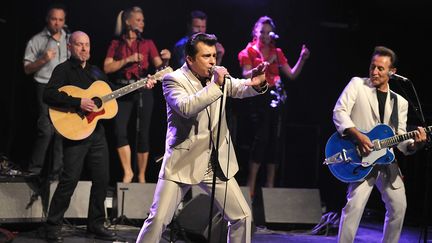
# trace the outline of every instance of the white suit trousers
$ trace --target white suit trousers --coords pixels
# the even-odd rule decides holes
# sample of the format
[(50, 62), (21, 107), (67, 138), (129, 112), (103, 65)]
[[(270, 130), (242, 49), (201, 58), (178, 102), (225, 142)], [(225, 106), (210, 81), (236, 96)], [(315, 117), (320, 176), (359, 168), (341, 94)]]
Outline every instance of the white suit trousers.
[[(186, 193), (192, 186), (162, 179), (159, 179), (156, 188), (154, 197), (149, 216), (145, 221), (141, 229), (136, 242), (139, 243), (159, 243), (163, 232), (171, 221), (179, 204)], [(228, 222), (228, 242), (233, 243), (251, 243), (251, 211), (243, 195), (239, 186), (234, 177), (226, 182), (220, 180), (216, 180), (215, 205), (220, 210), (224, 207), (225, 189), (227, 190), (225, 205), (225, 218)], [(210, 195), (212, 184), (212, 173), (208, 173), (199, 186)], [(208, 217), (208, 215), (203, 215), (203, 217)]]
[(348, 188), (347, 203), (345, 207), (343, 208), (339, 227), (338, 242), (343, 243), (353, 243), (366, 204), (373, 188), (376, 185), (381, 194), (382, 199), (385, 204), (386, 212), (383, 230), (383, 236), (381, 241), (384, 243), (398, 243), (403, 224), (407, 204), (404, 185), (398, 188), (393, 188), (388, 179), (388, 172), (386, 166), (375, 166), (375, 167), (365, 181), (356, 183), (350, 183)]

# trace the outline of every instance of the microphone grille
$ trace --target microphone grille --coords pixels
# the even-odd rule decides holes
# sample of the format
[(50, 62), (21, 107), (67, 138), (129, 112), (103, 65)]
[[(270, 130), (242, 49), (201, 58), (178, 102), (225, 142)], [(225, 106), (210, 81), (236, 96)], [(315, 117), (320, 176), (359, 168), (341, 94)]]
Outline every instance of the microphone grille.
[(280, 36), (273, 32), (270, 32), (269, 35), (271, 37), (274, 39), (278, 39), (279, 37)]
[(216, 69), (216, 65), (212, 66), (210, 69), (209, 67), (209, 72), (212, 74), (215, 70)]

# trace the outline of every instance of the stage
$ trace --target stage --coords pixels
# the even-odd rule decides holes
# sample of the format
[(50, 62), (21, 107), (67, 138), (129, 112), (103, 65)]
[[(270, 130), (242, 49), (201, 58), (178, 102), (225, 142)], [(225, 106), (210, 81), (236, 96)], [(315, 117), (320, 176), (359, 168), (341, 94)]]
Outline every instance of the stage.
[[(338, 215), (324, 220), (324, 215), (338, 214), (339, 212), (326, 212), (321, 206), (318, 190), (310, 189), (278, 188), (268, 189), (262, 188), (253, 199), (247, 198), (249, 204), (253, 211), (253, 231), (252, 242), (258, 243), (265, 242), (336, 242), (336, 238), (338, 223)], [(13, 242), (45, 242), (43, 225), (45, 220), (44, 201), (40, 196), (35, 197), (34, 181), (22, 178), (16, 178), (12, 180), (3, 180), (0, 184), (0, 195), (2, 199), (0, 214), (0, 227), (14, 234)], [(152, 197), (145, 195), (152, 195), (156, 184), (150, 183), (145, 184), (137, 183), (118, 183), (116, 188), (111, 188), (106, 201), (107, 213), (106, 225), (112, 230), (117, 232), (119, 242), (134, 242), (152, 201)], [(190, 199), (182, 204), (174, 219), (175, 224), (171, 224), (164, 233), (162, 242), (204, 242), (207, 237), (209, 196), (203, 194), (199, 188), (192, 187)], [(80, 181), (72, 199), (70, 207), (66, 213), (63, 230), (64, 234), (64, 242), (105, 242), (86, 234), (86, 213), (88, 209), (88, 198), (91, 183), (87, 181)], [(356, 238), (356, 242), (380, 242), (382, 232), (383, 214), (366, 207)], [(406, 221), (399, 242), (423, 242), (423, 228)], [(222, 243), (226, 232), (223, 221), (213, 220), (212, 243)], [(47, 194), (49, 199), (56, 182), (51, 182)], [(6, 236), (3, 232), (0, 236), (0, 242), (6, 242)], [(242, 187), (246, 198), (248, 193), (247, 188)], [(312, 231), (320, 225), (324, 226), (320, 230)], [(214, 220), (221, 216), (215, 213)], [(312, 212), (318, 208), (318, 212)], [(428, 232), (429, 237), (432, 232)]]
[[(256, 231), (253, 235), (252, 240), (253, 243), (266, 243), (270, 242), (275, 243), (289, 242), (304, 243), (318, 242), (321, 243), (331, 243), (336, 242), (336, 235), (332, 234), (327, 236), (323, 235), (310, 235), (308, 230), (301, 230), (281, 231), (271, 230), (264, 227), (257, 227)], [(381, 241), (381, 237), (382, 223), (375, 221), (366, 220), (364, 219), (361, 224), (356, 239), (355, 243), (372, 243)], [(64, 243), (70, 243), (97, 242), (107, 242), (101, 240), (93, 239), (85, 234), (85, 226), (77, 226), (73, 227), (66, 227), (66, 232), (64, 235)], [(28, 228), (25, 230), (15, 232), (17, 237), (12, 241), (15, 243), (25, 243), (29, 242), (40, 243), (45, 242), (38, 232), (37, 225), (33, 225), (33, 228)], [(139, 231), (139, 227), (126, 226), (122, 225), (118, 225), (116, 230), (119, 237), (118, 242), (134, 242)], [(420, 234), (420, 228), (404, 226), (399, 243), (420, 242), (424, 241)], [(164, 238), (160, 241), (164, 243), (169, 242), (169, 231), (164, 233)], [(182, 239), (178, 239), (173, 242), (181, 243), (188, 242)], [(8, 228), (7, 224), (1, 227)], [(429, 230), (429, 235), (432, 233)]]

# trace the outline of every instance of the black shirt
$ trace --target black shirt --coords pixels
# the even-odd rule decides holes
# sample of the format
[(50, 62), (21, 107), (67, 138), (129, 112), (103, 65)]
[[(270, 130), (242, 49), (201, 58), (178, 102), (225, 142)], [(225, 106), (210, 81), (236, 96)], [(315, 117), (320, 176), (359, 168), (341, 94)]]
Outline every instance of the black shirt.
[(58, 89), (66, 85), (70, 85), (85, 89), (89, 88), (92, 83), (97, 80), (107, 81), (107, 76), (97, 67), (87, 62), (84, 68), (81, 66), (79, 61), (73, 58), (71, 58), (60, 64), (54, 69), (50, 79), (45, 89), (43, 98), (44, 102), (51, 106), (62, 108), (80, 108), (81, 98), (71, 96), (63, 92), (58, 91)]
[(383, 92), (377, 89), (377, 97), (379, 106), (380, 122), (383, 123), (385, 108), (386, 101), (387, 97), (387, 92)]

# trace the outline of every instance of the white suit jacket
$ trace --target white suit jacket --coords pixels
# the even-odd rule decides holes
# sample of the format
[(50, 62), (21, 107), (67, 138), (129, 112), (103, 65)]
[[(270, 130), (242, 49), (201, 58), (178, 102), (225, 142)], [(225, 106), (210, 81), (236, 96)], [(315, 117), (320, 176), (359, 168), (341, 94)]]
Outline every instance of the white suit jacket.
[[(341, 135), (345, 135), (344, 132), (347, 128), (355, 127), (362, 132), (367, 132), (380, 123), (379, 108), (377, 96), (375, 87), (371, 84), (370, 79), (365, 78), (353, 77), (338, 99), (333, 111), (333, 120), (337, 130)], [(406, 133), (406, 127), (408, 108), (408, 102), (403, 97), (389, 89), (387, 96), (384, 112), (384, 116), (383, 123), (389, 125), (395, 129), (392, 123), (390, 125), (390, 119), (395, 101), (391, 99), (390, 92), (391, 92), (397, 96), (398, 116), (398, 129), (397, 134), (402, 134)], [(394, 188), (399, 188), (402, 184), (402, 180), (396, 175), (400, 175), (400, 171), (397, 163), (393, 163), (388, 166), (390, 178), (389, 178)], [(406, 155), (414, 152), (407, 151), (407, 145), (414, 141), (411, 139), (401, 143), (396, 147)]]
[[(221, 98), (223, 93), (219, 87), (215, 83), (211, 82), (204, 88), (200, 82), (192, 73), (186, 64), (172, 73), (165, 75), (162, 86), (164, 95), (166, 100), (167, 116), (167, 129), (165, 151), (163, 162), (159, 175), (160, 178), (188, 184), (196, 184), (202, 181), (205, 173), (208, 168), (212, 147), (212, 143), (216, 143)], [(223, 109), (220, 135), (219, 152), (219, 164), (226, 178), (230, 178), (234, 176), (238, 170), (238, 165), (234, 149), (227, 126), (225, 115), (225, 109)], [(229, 79), (225, 85), (227, 90), (227, 95), (231, 97), (238, 98), (248, 97), (260, 94), (256, 90), (249, 86), (243, 85), (248, 79), (239, 79), (231, 78), (231, 83)]]

